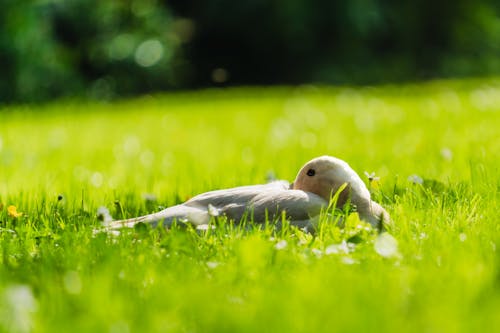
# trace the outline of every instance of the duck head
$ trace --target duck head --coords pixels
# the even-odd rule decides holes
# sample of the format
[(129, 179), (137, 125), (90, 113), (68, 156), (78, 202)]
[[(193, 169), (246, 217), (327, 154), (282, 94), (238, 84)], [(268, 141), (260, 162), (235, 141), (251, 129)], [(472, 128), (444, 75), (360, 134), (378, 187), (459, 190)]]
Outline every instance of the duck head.
[(363, 205), (366, 201), (370, 202), (370, 194), (365, 184), (354, 170), (344, 161), (334, 157), (328, 156), (321, 156), (306, 163), (299, 171), (293, 185), (293, 189), (306, 191), (316, 194), (329, 201), (334, 194), (345, 184), (347, 185), (339, 195), (337, 206), (341, 207), (346, 203), (349, 198), (356, 205), (361, 204)]

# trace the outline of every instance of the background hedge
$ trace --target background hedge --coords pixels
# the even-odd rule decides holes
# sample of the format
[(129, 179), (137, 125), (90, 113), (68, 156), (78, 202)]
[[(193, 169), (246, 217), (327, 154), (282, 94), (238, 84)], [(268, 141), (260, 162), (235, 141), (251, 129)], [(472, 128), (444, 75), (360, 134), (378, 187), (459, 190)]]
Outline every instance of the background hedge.
[(79, 0), (57, 1), (0, 0), (0, 102), (40, 100), (67, 95), (78, 95), (107, 99), (116, 96), (171, 89), (186, 89), (220, 85), (288, 84), (315, 83), (338, 84), (366, 84), (415, 80), (438, 77), (499, 75), (500, 71), (500, 3), (495, 0), (470, 1), (466, 0), (414, 1), (338, 0), (253, 0), (249, 1), (219, 0), (206, 1), (194, 0), (157, 1), (151, 0)]

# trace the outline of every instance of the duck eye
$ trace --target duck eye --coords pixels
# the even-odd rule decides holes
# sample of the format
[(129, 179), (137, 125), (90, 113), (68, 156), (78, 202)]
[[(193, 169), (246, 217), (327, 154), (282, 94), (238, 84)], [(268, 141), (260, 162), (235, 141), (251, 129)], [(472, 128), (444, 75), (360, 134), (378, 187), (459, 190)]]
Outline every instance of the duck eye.
[(307, 171), (307, 175), (311, 177), (315, 175), (315, 171), (314, 169), (310, 169)]

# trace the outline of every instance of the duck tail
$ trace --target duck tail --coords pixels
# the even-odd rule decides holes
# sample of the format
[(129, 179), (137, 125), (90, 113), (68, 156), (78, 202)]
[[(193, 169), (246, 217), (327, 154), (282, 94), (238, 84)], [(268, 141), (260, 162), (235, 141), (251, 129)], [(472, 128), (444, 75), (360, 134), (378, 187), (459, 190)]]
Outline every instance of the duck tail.
[(187, 206), (182, 204), (167, 208), (159, 212), (154, 213), (139, 217), (121, 220), (113, 221), (105, 226), (105, 230), (117, 230), (125, 228), (131, 228), (140, 223), (148, 224), (155, 229), (159, 224), (166, 228), (170, 228), (174, 221), (183, 223), (188, 222), (195, 225), (208, 224), (210, 217), (206, 209), (198, 207)]

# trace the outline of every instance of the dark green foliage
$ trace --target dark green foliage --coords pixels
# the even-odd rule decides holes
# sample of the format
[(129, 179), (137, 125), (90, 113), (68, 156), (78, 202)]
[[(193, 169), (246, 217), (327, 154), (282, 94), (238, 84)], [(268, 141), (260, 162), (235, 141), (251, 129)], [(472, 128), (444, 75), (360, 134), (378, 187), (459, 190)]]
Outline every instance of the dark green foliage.
[(483, 76), (500, 74), (500, 2), (493, 0), (470, 1), (466, 0), (421, 1), (321, 0), (234, 1), (230, 0), (203, 1), (195, 0), (148, 1), (132, 0), (81, 0), (59, 1), (0, 0), (0, 62), (2, 66), (0, 81), (0, 102), (40, 100), (66, 95), (82, 95), (100, 99), (167, 89), (203, 87), (212, 85), (325, 83), (332, 84), (366, 84), (454, 76)]
[(3, 65), (3, 74), (0, 80), (0, 101), (27, 100), (37, 100), (71, 94), (82, 94), (101, 99), (106, 99), (118, 94), (130, 94), (162, 89), (175, 86), (175, 79), (172, 72), (179, 44), (177, 37), (171, 30), (172, 18), (167, 9), (153, 1), (119, 0), (104, 1), (90, 0), (74, 0), (70, 1), (4, 1), (1, 6), (0, 15), (0, 60)]
[[(306, 81), (333, 83), (368, 83), (456, 75), (482, 75), (499, 72), (500, 68), (498, 40), (500, 36), (498, 2), (489, 0), (472, 2), (466, 0), (424, 1), (412, 2), (364, 0), (334, 1), (325, 0), (265, 1), (236, 2), (229, 0), (213, 1), (184, 1), (173, 1), (174, 7), (178, 7), (182, 14), (194, 18), (199, 32), (192, 44), (192, 55), (198, 81), (210, 80), (209, 72), (216, 67), (227, 68), (232, 80), (239, 83), (302, 83)], [(222, 12), (221, 8), (229, 9)]]

